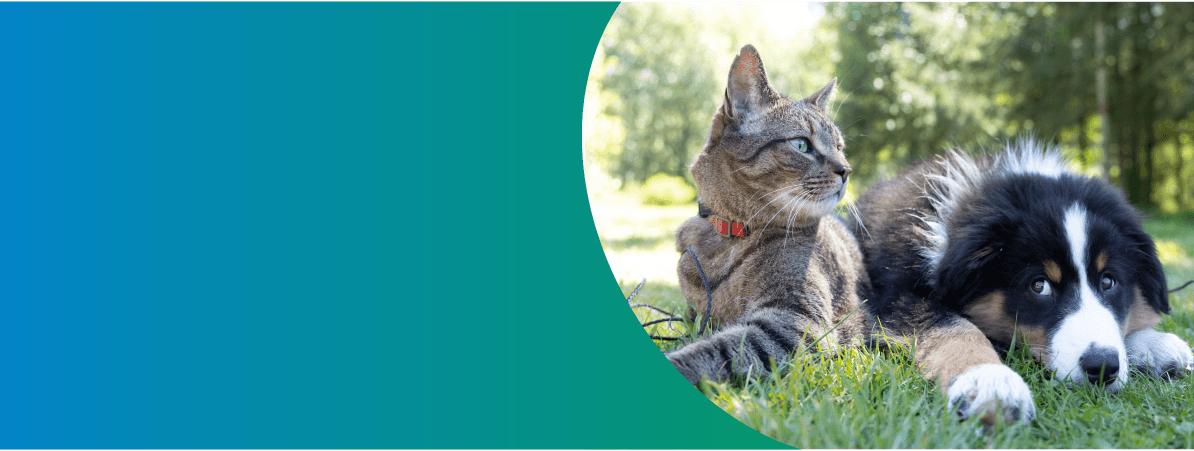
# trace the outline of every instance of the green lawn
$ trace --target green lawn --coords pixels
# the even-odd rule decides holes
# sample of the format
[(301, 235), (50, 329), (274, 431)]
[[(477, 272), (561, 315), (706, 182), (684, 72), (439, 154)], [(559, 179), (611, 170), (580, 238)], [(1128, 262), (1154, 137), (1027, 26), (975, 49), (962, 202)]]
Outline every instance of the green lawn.
[[(974, 421), (960, 422), (932, 383), (924, 381), (914, 369), (907, 351), (876, 353), (857, 348), (826, 359), (799, 354), (785, 372), (701, 387), (704, 394), (729, 414), (766, 435), (798, 448), (896, 448), (979, 447), (1022, 448), (1064, 447), (1069, 448), (1194, 448), (1194, 379), (1171, 382), (1154, 381), (1138, 377), (1118, 394), (1108, 395), (1089, 389), (1070, 389), (1053, 380), (1046, 370), (1024, 352), (1012, 351), (1007, 363), (1023, 376), (1033, 391), (1039, 417), (1028, 426), (1003, 425), (979, 435)], [(696, 204), (676, 207), (652, 207), (639, 204), (633, 195), (610, 193), (590, 197), (597, 229), (614, 274), (626, 295), (645, 277), (647, 284), (634, 301), (648, 303), (679, 314), (686, 304), (677, 285), (675, 267), (680, 254), (674, 250), (673, 233), (678, 224), (696, 213)], [(1145, 228), (1156, 240), (1172, 288), (1194, 277), (1194, 215), (1164, 215), (1154, 213)], [(1194, 343), (1194, 286), (1171, 296), (1174, 313), (1158, 327)], [(659, 325), (648, 327), (653, 335), (678, 335), (689, 331), (684, 325)], [(635, 312), (641, 322), (665, 317), (651, 310), (639, 307)], [(656, 341), (664, 351), (679, 346), (676, 342)]]

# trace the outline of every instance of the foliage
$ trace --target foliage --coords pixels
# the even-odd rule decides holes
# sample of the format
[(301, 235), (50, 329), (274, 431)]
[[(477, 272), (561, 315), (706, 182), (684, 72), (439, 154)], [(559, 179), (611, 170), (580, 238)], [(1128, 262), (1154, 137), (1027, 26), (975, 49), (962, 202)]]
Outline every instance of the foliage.
[[(1016, 135), (1029, 134), (1058, 143), (1092, 174), (1106, 162), (1109, 174), (1134, 203), (1171, 212), (1194, 208), (1194, 89), (1194, 5), (1175, 3), (829, 3), (816, 25), (791, 38), (780, 38), (764, 23), (768, 18), (758, 6), (747, 4), (704, 6), (647, 3), (620, 6), (600, 43), (590, 78), (595, 91), (603, 95), (598, 111), (608, 123), (618, 123), (608, 134), (586, 132), (586, 151), (614, 178), (635, 186), (650, 174), (663, 173), (690, 178), (686, 167), (705, 142), (711, 116), (721, 101), (728, 65), (741, 46), (753, 42), (760, 50), (777, 90), (794, 98), (803, 98), (836, 74), (841, 88), (835, 118), (847, 139), (847, 152), (858, 178), (863, 184), (952, 146), (972, 151), (991, 150)], [(1099, 68), (1106, 70), (1107, 109), (1103, 115), (1096, 100)], [(1106, 36), (1101, 46), (1096, 39), (1098, 29)]]
[(660, 4), (642, 4), (632, 8), (633, 14), (614, 14), (601, 43), (608, 62), (605, 74), (598, 81), (599, 89), (618, 92), (617, 101), (607, 106), (608, 113), (620, 118), (625, 137), (618, 151), (610, 152), (604, 164), (626, 181), (641, 182), (649, 175), (659, 173), (684, 176), (693, 149), (699, 149), (706, 137), (709, 119), (716, 105), (718, 87), (709, 68), (692, 62), (714, 60), (714, 54), (704, 46), (692, 44), (700, 38), (694, 34), (696, 18), (692, 12), (681, 8), (667, 10)]
[(721, 103), (729, 65), (743, 43), (749, 42), (766, 48), (764, 60), (775, 89), (797, 98), (813, 93), (831, 79), (827, 56), (810, 58), (805, 48), (826, 46), (822, 39), (805, 39), (798, 43), (771, 43), (776, 37), (759, 32), (759, 27), (741, 25), (750, 22), (759, 14), (752, 5), (707, 5), (643, 3), (620, 6), (612, 18), (598, 47), (590, 77), (600, 93), (613, 93), (597, 106), (603, 115), (619, 119), (622, 139), (590, 145), (590, 141), (602, 140), (600, 136), (586, 134), (586, 151), (596, 155), (595, 161), (612, 175), (630, 185), (642, 183), (647, 176), (660, 173), (684, 177), (691, 181), (688, 166), (707, 140), (712, 115)]
[(643, 204), (662, 206), (677, 205), (692, 202), (697, 191), (682, 178), (661, 173), (658, 173), (647, 179), (642, 188)]
[[(1188, 163), (1188, 130), (1194, 127), (1194, 94), (1187, 89), (1194, 76), (1194, 9), (1190, 4), (1110, 3), (1068, 3), (1064, 4), (1017, 4), (1008, 11), (1023, 18), (1020, 34), (996, 46), (988, 46), (988, 52), (999, 57), (1000, 90), (1017, 93), (1020, 98), (1009, 115), (1010, 120), (1033, 124), (1041, 134), (1053, 136), (1077, 149), (1087, 162), (1103, 158), (1097, 147), (1105, 137), (1113, 168), (1111, 174), (1137, 204), (1159, 205), (1170, 211), (1192, 207), (1187, 189), (1194, 174)], [(1100, 66), (1106, 69), (1108, 137), (1086, 132), (1086, 125), (1102, 121), (1096, 102), (1096, 76)], [(1093, 36), (1100, 27), (1106, 36), (1103, 50)]]
[(1007, 17), (1001, 14), (975, 14), (989, 7), (985, 4), (935, 4), (839, 3), (831, 6), (825, 20), (839, 33), (839, 47), (843, 56), (839, 68), (843, 87), (854, 92), (840, 107), (843, 133), (850, 138), (850, 159), (858, 176), (865, 179), (878, 175), (891, 175), (911, 160), (924, 158), (950, 146), (972, 149), (991, 143), (1007, 126), (999, 118), (999, 97), (982, 88), (992, 83), (993, 74), (982, 67), (990, 63), (977, 48), (984, 43), (997, 41), (1014, 29)]

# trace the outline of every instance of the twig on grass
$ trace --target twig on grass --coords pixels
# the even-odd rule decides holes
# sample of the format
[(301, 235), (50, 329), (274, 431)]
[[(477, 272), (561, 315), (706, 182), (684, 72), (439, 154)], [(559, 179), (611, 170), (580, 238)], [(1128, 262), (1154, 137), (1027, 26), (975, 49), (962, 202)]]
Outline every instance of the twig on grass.
[[(630, 303), (637, 295), (645, 285), (646, 281), (646, 278), (643, 278), (639, 285), (635, 288), (627, 298), (627, 302)], [(635, 304), (631, 307), (646, 305), (644, 304)]]
[(1187, 281), (1186, 283), (1182, 285), (1177, 288), (1169, 290), (1169, 293), (1172, 293), (1181, 290), (1194, 283), (1194, 279)]
[[(711, 313), (712, 299), (711, 290), (708, 283), (707, 278), (693, 250), (690, 247), (685, 249), (693, 260), (697, 268), (705, 289), (707, 296), (707, 306), (705, 314), (702, 320), (698, 331), (692, 335), (693, 339), (702, 335), (706, 328)], [(673, 313), (651, 305), (642, 303), (631, 303), (630, 308), (645, 307), (667, 315), (667, 318), (650, 321), (642, 324), (644, 328), (651, 325), (662, 323), (669, 323), (669, 329), (672, 322), (686, 322), (686, 320)], [(637, 287), (627, 298), (627, 303), (631, 302), (645, 285), (646, 279), (644, 278)], [(652, 339), (667, 341), (676, 341), (681, 339), (681, 337), (673, 337), (650, 335)]]

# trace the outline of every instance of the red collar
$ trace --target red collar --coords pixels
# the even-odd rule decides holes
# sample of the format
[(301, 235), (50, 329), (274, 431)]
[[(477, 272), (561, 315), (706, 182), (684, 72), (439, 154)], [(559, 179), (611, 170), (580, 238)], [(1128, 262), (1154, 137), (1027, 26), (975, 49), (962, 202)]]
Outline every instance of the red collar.
[(699, 210), (698, 215), (702, 218), (708, 218), (719, 234), (725, 238), (730, 238), (734, 236), (741, 237), (746, 237), (749, 233), (745, 224), (741, 222), (737, 222), (714, 214), (713, 210), (702, 203), (698, 201)]
[(709, 218), (711, 223), (716, 229), (719, 234), (723, 237), (729, 238), (733, 236), (742, 237), (746, 237), (746, 227), (744, 223), (736, 222), (714, 215), (710, 215)]

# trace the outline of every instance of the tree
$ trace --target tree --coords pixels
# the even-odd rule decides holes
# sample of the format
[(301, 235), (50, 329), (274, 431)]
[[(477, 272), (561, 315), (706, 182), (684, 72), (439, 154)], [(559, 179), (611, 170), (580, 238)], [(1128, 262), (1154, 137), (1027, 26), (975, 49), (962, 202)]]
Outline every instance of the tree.
[(711, 68), (697, 62), (716, 61), (715, 57), (699, 39), (695, 13), (691, 11), (660, 4), (641, 4), (628, 9), (621, 9), (612, 18), (601, 43), (611, 63), (609, 71), (599, 79), (599, 89), (617, 92), (619, 100), (610, 106), (608, 113), (621, 119), (625, 135), (622, 150), (610, 153), (610, 161), (603, 162), (610, 173), (627, 182), (640, 183), (652, 174), (661, 173), (691, 178), (687, 170), (688, 164), (707, 138), (710, 118), (721, 96)]
[[(1194, 40), (1187, 25), (1194, 16), (1194, 8), (1187, 4), (1152, 4), (1142, 3), (1094, 4), (1018, 4), (1013, 7), (1028, 18), (1020, 32), (1001, 43), (996, 43), (987, 51), (1007, 61), (1001, 71), (1005, 89), (1022, 91), (1022, 96), (1008, 117), (1014, 121), (1032, 121), (1039, 133), (1051, 136), (1076, 135), (1084, 155), (1096, 155), (1103, 152), (1085, 152), (1083, 127), (1097, 116), (1102, 127), (1101, 139), (1111, 144), (1103, 163), (1113, 159), (1109, 172), (1136, 205), (1157, 205), (1169, 196), (1154, 189), (1168, 177), (1182, 178), (1183, 166), (1179, 134), (1157, 132), (1172, 130), (1190, 114), (1194, 98), (1186, 89), (1194, 74)], [(1101, 66), (1106, 70), (1106, 115), (1100, 114), (1098, 73)], [(1105, 55), (1099, 52), (1099, 35), (1105, 40)], [(1166, 166), (1157, 164), (1162, 158), (1174, 164)], [(1170, 149), (1164, 156), (1157, 150), (1163, 146)]]
[(991, 12), (989, 5), (852, 3), (832, 5), (827, 19), (835, 22), (840, 38), (842, 89), (851, 94), (841, 107), (840, 126), (847, 137), (850, 159), (862, 178), (891, 174), (913, 160), (921, 159), (950, 147), (977, 149), (997, 138), (1006, 127), (1001, 114), (1011, 102), (987, 89), (994, 84), (991, 59), (981, 51), (983, 47), (999, 40), (1016, 28), (1015, 18), (998, 11)]

